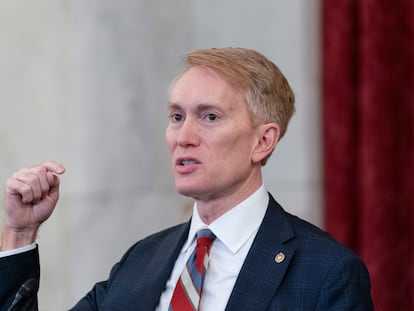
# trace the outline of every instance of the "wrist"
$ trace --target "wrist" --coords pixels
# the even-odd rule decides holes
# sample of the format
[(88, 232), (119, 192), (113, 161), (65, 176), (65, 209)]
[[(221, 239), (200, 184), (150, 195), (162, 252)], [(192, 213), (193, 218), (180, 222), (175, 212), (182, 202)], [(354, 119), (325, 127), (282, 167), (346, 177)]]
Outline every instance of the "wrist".
[(6, 225), (4, 225), (2, 234), (1, 241), (0, 251), (10, 250), (26, 246), (34, 243), (36, 239), (37, 235), (37, 229), (15, 229), (11, 228)]

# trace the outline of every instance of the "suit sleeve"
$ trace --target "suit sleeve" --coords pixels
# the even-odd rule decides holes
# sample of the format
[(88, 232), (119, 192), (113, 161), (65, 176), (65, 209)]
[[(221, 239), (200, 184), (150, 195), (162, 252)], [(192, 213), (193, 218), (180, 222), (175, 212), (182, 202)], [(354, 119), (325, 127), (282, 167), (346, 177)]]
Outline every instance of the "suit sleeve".
[[(39, 280), (40, 276), (40, 269), (38, 249), (36, 246), (36, 249), (22, 253), (1, 258), (0, 259), (0, 311), (7, 311), (19, 289), (28, 279), (33, 278)], [(37, 310), (37, 296), (36, 296), (26, 301), (24, 305), (20, 306), (19, 310)]]
[(348, 256), (339, 261), (336, 265), (334, 265), (323, 284), (318, 301), (318, 304), (315, 310), (352, 310), (369, 311), (374, 310), (370, 292), (371, 290), (370, 280), (368, 272), (363, 262), (356, 256)]

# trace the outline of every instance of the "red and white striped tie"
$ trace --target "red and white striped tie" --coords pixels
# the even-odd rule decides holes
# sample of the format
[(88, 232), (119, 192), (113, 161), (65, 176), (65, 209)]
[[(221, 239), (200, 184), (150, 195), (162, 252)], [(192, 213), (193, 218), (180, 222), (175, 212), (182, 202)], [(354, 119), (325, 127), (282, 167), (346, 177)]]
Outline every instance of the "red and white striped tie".
[(173, 294), (168, 311), (193, 311), (199, 309), (200, 299), (202, 292), (203, 284), (209, 259), (210, 248), (215, 236), (209, 229), (202, 229), (196, 233), (197, 240), (197, 244), (195, 249), (188, 260), (178, 281)]

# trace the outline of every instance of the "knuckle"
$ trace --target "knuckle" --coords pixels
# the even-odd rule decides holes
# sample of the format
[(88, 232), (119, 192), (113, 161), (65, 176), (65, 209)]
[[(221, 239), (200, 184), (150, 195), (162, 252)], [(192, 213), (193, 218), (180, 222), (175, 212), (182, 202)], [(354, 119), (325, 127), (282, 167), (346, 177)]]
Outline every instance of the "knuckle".
[(10, 189), (15, 187), (15, 180), (12, 176), (11, 178), (8, 178), (5, 183), (5, 187), (6, 189)]
[(21, 194), (25, 196), (30, 195), (32, 195), (32, 188), (27, 184), (22, 184), (20, 190), (21, 188)]

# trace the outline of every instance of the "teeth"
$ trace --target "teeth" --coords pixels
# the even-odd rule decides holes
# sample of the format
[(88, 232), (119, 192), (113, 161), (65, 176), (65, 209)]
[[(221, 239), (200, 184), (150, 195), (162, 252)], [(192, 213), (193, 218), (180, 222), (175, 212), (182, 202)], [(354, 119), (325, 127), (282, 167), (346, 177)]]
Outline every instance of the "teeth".
[(180, 163), (183, 165), (188, 165), (193, 164), (196, 162), (192, 160), (184, 160)]

